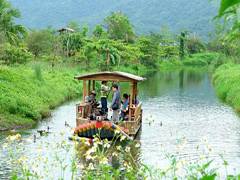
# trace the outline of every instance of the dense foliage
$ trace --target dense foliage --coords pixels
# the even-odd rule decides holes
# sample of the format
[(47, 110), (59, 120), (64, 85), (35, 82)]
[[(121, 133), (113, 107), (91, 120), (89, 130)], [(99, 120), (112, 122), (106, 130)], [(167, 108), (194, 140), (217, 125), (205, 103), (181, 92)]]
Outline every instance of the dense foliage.
[(37, 119), (38, 120), (44, 117), (48, 116), (50, 109), (65, 101), (67, 99), (71, 99), (72, 97), (76, 97), (77, 94), (81, 92), (79, 84), (73, 80), (73, 76), (77, 73), (76, 69), (66, 68), (56, 68), (53, 73), (49, 67), (45, 65), (36, 64), (28, 67), (25, 66), (15, 67), (0, 66), (0, 120), (0, 129), (11, 128), (20, 126), (24, 127), (31, 126), (37, 123)]
[(8, 43), (3, 43), (5, 44), (0, 44), (0, 64), (1, 62), (8, 65), (18, 63), (16, 64), (21, 64), (29, 62), (32, 58), (32, 54), (25, 48), (27, 47), (21, 46), (15, 46)]
[(7, 41), (13, 44), (15, 44), (19, 42), (19, 39), (23, 38), (26, 32), (26, 29), (21, 25), (16, 24), (15, 22), (15, 18), (19, 18), (20, 17), (20, 13), (18, 9), (13, 8), (9, 2), (5, 0), (0, 0), (0, 43), (3, 42)]

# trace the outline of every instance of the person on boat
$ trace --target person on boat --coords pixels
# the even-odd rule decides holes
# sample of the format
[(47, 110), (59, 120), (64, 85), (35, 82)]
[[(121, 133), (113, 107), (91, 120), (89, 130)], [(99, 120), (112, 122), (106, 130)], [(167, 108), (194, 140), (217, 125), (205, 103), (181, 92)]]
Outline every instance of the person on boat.
[(90, 112), (91, 114), (94, 113), (95, 107), (96, 109), (99, 105), (99, 104), (96, 99), (96, 93), (94, 90), (90, 92), (92, 93), (90, 94), (88, 99), (88, 103), (90, 103)]
[(108, 112), (107, 101), (108, 94), (110, 90), (110, 89), (107, 85), (107, 81), (102, 81), (101, 88), (101, 110), (103, 114), (106, 114)]
[(88, 102), (92, 104), (92, 105), (96, 103), (97, 102), (96, 99), (96, 93), (93, 89), (93, 92), (92, 90), (89, 96)]
[(125, 93), (123, 95), (123, 99), (121, 109), (120, 119), (122, 120), (126, 120), (126, 118), (128, 111), (129, 99), (129, 95)]
[(112, 88), (113, 94), (112, 102), (110, 107), (110, 111), (111, 110), (113, 111), (112, 120), (114, 122), (118, 122), (119, 120), (119, 114), (121, 102), (121, 98), (120, 91), (118, 90), (119, 88), (117, 84), (113, 84)]

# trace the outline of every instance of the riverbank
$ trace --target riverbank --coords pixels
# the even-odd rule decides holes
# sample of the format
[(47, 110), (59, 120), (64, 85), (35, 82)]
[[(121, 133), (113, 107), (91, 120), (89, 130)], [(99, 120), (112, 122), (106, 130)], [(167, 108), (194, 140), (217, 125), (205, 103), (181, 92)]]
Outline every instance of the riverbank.
[[(11, 129), (30, 128), (35, 126), (38, 122), (38, 121), (51, 115), (51, 110), (69, 100), (80, 97), (82, 90), (82, 84), (76, 80), (74, 80), (74, 76), (88, 71), (84, 70), (87, 69), (78, 64), (66, 63), (58, 63), (52, 68), (50, 63), (43, 62), (32, 62), (26, 65), (4, 66), (0, 64), (0, 131), (10, 130)], [(135, 68), (129, 65), (128, 67), (119, 66), (112, 70), (123, 71), (141, 75), (146, 74), (149, 70), (143, 66), (139, 66), (139, 68)], [(97, 71), (99, 70), (95, 67), (89, 71)]]
[(165, 70), (189, 69), (198, 69), (196, 70), (204, 69), (213, 72), (213, 84), (215, 88), (217, 96), (224, 102), (233, 107), (236, 112), (240, 113), (240, 65), (238, 65), (238, 57), (229, 57), (225, 55), (219, 53), (211, 52), (203, 52), (205, 53), (200, 53), (192, 55), (181, 60), (172, 59), (167, 61), (162, 61), (159, 65), (160, 69)]
[(159, 68), (168, 70), (169, 69), (174, 69), (189, 68), (187, 67), (194, 68), (204, 68), (213, 69), (221, 65), (222, 64), (226, 63), (228, 59), (227, 60), (226, 56), (219, 53), (213, 52), (202, 52), (204, 53), (199, 53), (190, 55), (181, 60), (176, 58), (175, 59), (171, 59), (161, 60), (159, 63)]
[(55, 107), (68, 100), (78, 97), (80, 93), (81, 85), (75, 80), (73, 78), (78, 72), (76, 68), (64, 65), (64, 64), (58, 66), (53, 69), (50, 66), (50, 65), (38, 63), (31, 63), (33, 64), (14, 66), (0, 66), (0, 130), (6, 130), (18, 128), (28, 128), (32, 127), (37, 124), (37, 121), (50, 115), (50, 111)]
[(221, 66), (215, 71), (215, 72), (213, 76), (213, 81), (216, 92), (219, 98), (224, 102), (228, 104), (234, 108), (239, 114), (240, 110), (240, 65), (234, 64), (225, 64)]
[[(58, 63), (52, 68), (50, 63), (38, 62), (32, 62), (26, 65), (4, 66), (0, 66), (0, 131), (5, 130), (21, 128), (30, 128), (37, 124), (38, 121), (50, 115), (51, 110), (62, 103), (71, 99), (79, 97), (81, 93), (81, 84), (72, 78), (76, 75), (86, 72), (85, 68), (79, 64), (63, 63)], [(212, 67), (216, 67), (225, 62), (225, 58), (217, 53), (201, 53), (199, 54), (195, 54), (186, 58), (182, 61), (176, 60), (160, 61), (159, 65), (154, 69), (150, 69), (143, 65), (135, 66), (131, 65), (114, 67), (113, 70), (129, 72), (134, 74), (143, 75), (153, 71), (162, 70), (190, 68), (199, 69), (203, 69)], [(89, 71), (97, 71), (99, 70), (95, 67)]]

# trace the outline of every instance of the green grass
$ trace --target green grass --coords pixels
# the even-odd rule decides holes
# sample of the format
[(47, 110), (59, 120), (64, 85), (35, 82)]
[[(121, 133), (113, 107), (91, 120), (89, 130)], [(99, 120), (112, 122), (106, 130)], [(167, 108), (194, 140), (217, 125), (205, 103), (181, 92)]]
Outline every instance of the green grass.
[(209, 52), (205, 52), (203, 53), (199, 53), (187, 56), (182, 60), (178, 59), (169, 59), (160, 61), (159, 65), (160, 69), (177, 69), (187, 67), (194, 67), (198, 68), (203, 67), (210, 67), (215, 68), (228, 61), (229, 61), (229, 58), (227, 58), (223, 55), (218, 53)]
[(31, 127), (36, 124), (38, 120), (48, 116), (50, 113), (50, 109), (54, 108), (65, 101), (76, 97), (81, 91), (81, 84), (76, 81), (73, 77), (77, 74), (77, 69), (74, 67), (67, 67), (63, 65), (55, 68), (53, 70), (46, 64), (33, 64), (8, 67), (10, 66), (0, 66), (0, 129), (5, 129), (23, 127)]
[[(73, 78), (76, 75), (86, 72), (85, 68), (78, 64), (64, 63), (59, 63), (52, 69), (50, 62), (31, 62), (26, 65), (22, 65), (8, 66), (0, 65), (0, 131), (16, 128), (27, 128), (32, 127), (37, 124), (37, 121), (50, 115), (50, 110), (66, 101), (80, 96), (82, 89), (82, 84)], [(137, 67), (131, 65), (127, 66), (121, 66), (112, 70), (129, 72), (130, 73), (142, 75), (149, 71), (146, 67), (140, 65)], [(96, 67), (89, 70), (93, 72), (98, 71)]]
[(237, 112), (240, 112), (240, 65), (232, 64), (227, 64), (220, 66), (215, 72), (213, 76), (213, 81), (218, 97), (228, 104), (232, 106)]

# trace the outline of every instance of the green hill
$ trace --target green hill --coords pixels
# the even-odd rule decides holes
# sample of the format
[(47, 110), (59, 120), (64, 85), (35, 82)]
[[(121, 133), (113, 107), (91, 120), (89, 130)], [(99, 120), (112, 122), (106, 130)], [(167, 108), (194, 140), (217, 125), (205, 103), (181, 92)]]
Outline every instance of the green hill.
[(82, 24), (86, 24), (92, 27), (98, 23), (101, 23), (103, 19), (113, 11), (121, 11), (128, 15), (138, 33), (144, 33), (152, 31), (155, 32), (160, 30), (161, 26), (166, 25), (170, 27), (173, 31), (177, 32), (181, 30), (186, 29), (196, 32), (203, 36), (207, 36), (213, 27), (212, 18), (216, 15), (217, 11), (216, 1), (213, 2), (208, 0), (130, 0), (54, 0), (10, 0), (15, 7), (21, 10), (22, 14), (22, 19), (19, 21), (30, 28), (41, 28), (49, 26), (58, 27), (64, 26), (70, 21), (75, 21)]

